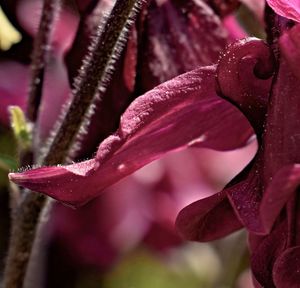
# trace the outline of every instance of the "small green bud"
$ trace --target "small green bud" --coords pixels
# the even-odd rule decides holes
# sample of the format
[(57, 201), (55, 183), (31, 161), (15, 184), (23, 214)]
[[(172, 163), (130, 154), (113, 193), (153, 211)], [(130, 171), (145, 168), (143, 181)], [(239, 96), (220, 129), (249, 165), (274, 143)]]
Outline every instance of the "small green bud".
[(31, 124), (27, 122), (24, 114), (20, 107), (16, 106), (10, 106), (9, 109), (11, 120), (11, 126), (18, 143), (19, 149), (23, 150), (27, 150), (30, 149), (31, 145), (32, 135), (32, 131)]

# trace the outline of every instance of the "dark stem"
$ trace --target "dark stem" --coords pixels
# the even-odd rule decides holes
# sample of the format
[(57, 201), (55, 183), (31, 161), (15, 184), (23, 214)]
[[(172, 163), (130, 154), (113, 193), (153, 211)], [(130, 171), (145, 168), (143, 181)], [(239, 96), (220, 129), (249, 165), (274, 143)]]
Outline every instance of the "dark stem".
[(45, 160), (48, 165), (55, 165), (63, 162), (71, 147), (77, 135), (85, 125), (92, 113), (91, 109), (93, 103), (96, 98), (100, 99), (106, 90), (108, 84), (114, 69), (114, 65), (126, 43), (128, 36), (129, 30), (134, 20), (141, 7), (145, 0), (118, 0), (113, 9), (103, 28), (99, 25), (96, 37), (94, 38), (88, 54), (83, 61), (83, 64), (74, 83), (75, 88), (72, 101), (65, 113), (63, 117), (63, 121), (60, 125), (47, 153)]
[(29, 89), (29, 95), (27, 107), (27, 117), (29, 121), (35, 122), (37, 118), (42, 95), (42, 91), (46, 64), (49, 51), (50, 48), (51, 36), (54, 27), (54, 23), (61, 4), (61, 0), (44, 0), (41, 18), (37, 34), (34, 43), (32, 59), (31, 70), (31, 79)]
[[(12, 223), (10, 243), (4, 274), (4, 287), (18, 288), (22, 287), (24, 279), (37, 224), (39, 220), (39, 214), (45, 202), (45, 197), (27, 190), (23, 195), (19, 194), (18, 206), (12, 208)], [(31, 68), (31, 79), (29, 89), (29, 99), (26, 113), (29, 120), (35, 122), (37, 118), (39, 106), (41, 101), (43, 83), (47, 57), (50, 47), (50, 41), (55, 19), (60, 7), (60, 0), (44, 0), (43, 4), (42, 13), (38, 30), (34, 43)], [(20, 156), (20, 164), (25, 165), (32, 164), (32, 151), (27, 151)]]
[(39, 219), (39, 215), (44, 204), (46, 198), (41, 195), (27, 191), (24, 196), (24, 200), (20, 203), (19, 207), (14, 211), (12, 219), (13, 221), (9, 249), (4, 274), (4, 288), (22, 288), (24, 279), (32, 245), (34, 239), (36, 227)]
[[(72, 101), (62, 118), (62, 121), (43, 161), (43, 165), (54, 165), (65, 162), (74, 140), (79, 132), (85, 121), (89, 116), (90, 107), (97, 96), (99, 97), (104, 93), (113, 71), (114, 65), (121, 51), (124, 47), (128, 36), (128, 31), (133, 24), (136, 16), (145, 0), (118, 0), (113, 8), (112, 12), (102, 30), (99, 28), (90, 50), (90, 54), (86, 57), (75, 83), (75, 89)], [(4, 276), (4, 288), (21, 288), (23, 283), (38, 225), (41, 212), (46, 202), (46, 197), (38, 194), (27, 191), (19, 207), (14, 213), (14, 218), (10, 243)]]

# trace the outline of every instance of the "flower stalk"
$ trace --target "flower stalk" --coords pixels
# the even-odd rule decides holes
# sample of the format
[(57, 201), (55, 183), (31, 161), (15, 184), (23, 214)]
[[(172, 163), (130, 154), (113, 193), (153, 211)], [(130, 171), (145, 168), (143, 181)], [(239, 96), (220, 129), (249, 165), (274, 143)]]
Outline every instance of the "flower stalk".
[(42, 91), (44, 79), (45, 70), (47, 63), (47, 59), (51, 45), (51, 37), (55, 23), (55, 21), (58, 15), (61, 4), (61, 0), (44, 0), (41, 18), (38, 30), (34, 44), (32, 59), (31, 70), (31, 79), (29, 87), (29, 95), (27, 109), (26, 113), (29, 121), (35, 122), (38, 116), (38, 112), (42, 97)]

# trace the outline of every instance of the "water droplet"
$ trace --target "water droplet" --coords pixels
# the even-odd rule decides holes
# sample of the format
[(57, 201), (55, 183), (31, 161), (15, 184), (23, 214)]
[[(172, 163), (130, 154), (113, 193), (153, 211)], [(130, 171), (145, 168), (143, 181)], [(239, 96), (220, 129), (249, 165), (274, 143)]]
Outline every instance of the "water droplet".
[(122, 164), (119, 164), (117, 168), (120, 172), (124, 172), (126, 168), (126, 166), (123, 162)]
[(193, 140), (188, 143), (188, 146), (193, 146), (199, 144), (203, 142), (207, 139), (207, 136), (204, 134), (199, 137)]

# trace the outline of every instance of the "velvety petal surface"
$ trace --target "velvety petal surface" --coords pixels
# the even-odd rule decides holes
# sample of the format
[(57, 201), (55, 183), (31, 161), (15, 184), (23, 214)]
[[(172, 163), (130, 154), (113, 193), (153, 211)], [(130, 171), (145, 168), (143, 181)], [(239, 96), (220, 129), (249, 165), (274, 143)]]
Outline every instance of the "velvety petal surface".
[(274, 68), (274, 57), (269, 47), (261, 40), (254, 38), (247, 38), (236, 42), (229, 46), (225, 53), (221, 57), (218, 66), (218, 82), (221, 94), (235, 103), (247, 117), (257, 133), (260, 134), (261, 132), (265, 117)]
[(285, 33), (280, 37), (279, 43), (281, 51), (288, 63), (290, 68), (296, 76), (300, 79), (300, 69), (299, 65), (300, 61), (300, 25), (298, 24)]
[(280, 214), (281, 210), (296, 192), (296, 190), (300, 183), (300, 165), (288, 165), (279, 170), (274, 176), (269, 185), (263, 193), (262, 184), (259, 175), (261, 174), (260, 169), (261, 163), (259, 159), (252, 169), (246, 181), (238, 186), (233, 186), (227, 190), (228, 196), (241, 221), (251, 233), (261, 234), (265, 234), (269, 233), (275, 221)]
[(176, 225), (180, 233), (185, 239), (196, 241), (211, 241), (225, 236), (243, 227), (237, 218), (231, 205), (227, 198), (226, 192), (222, 191), (211, 196), (195, 202), (186, 207), (179, 213), (176, 221)]
[[(255, 161), (255, 162), (250, 164), (237, 178), (233, 180), (238, 183), (234, 185), (230, 185), (225, 189), (231, 203), (234, 208), (237, 215), (246, 228), (252, 232), (257, 233), (261, 231), (261, 224), (259, 218), (259, 208), (261, 197), (262, 192), (259, 174), (261, 172), (258, 168), (262, 162)], [(238, 179), (241, 178), (242, 180)]]
[(277, 259), (274, 265), (273, 272), (273, 277), (275, 285), (279, 288), (283, 288), (298, 287), (300, 282), (300, 246), (296, 246), (285, 250)]
[(253, 132), (243, 115), (233, 106), (228, 102), (218, 97), (215, 91), (215, 66), (194, 70), (168, 81), (136, 99), (129, 107), (121, 118), (120, 126), (116, 133), (102, 142), (94, 159), (72, 165), (55, 167), (47, 167), (26, 171), (22, 173), (10, 173), (11, 180), (23, 186), (46, 194), (68, 204), (76, 206), (83, 204), (100, 194), (103, 189), (152, 161), (159, 158), (167, 152), (190, 147), (208, 147), (219, 150), (230, 150), (245, 145), (248, 141)]
[(296, 22), (300, 22), (300, 5), (299, 0), (267, 0), (267, 2), (277, 14), (296, 21)]
[[(255, 249), (252, 253), (251, 262), (251, 266), (254, 279), (255, 277), (254, 283), (256, 283), (256, 287), (280, 288), (284, 288), (287, 286), (275, 286), (273, 281), (273, 277), (272, 273), (274, 264), (279, 256), (284, 250), (286, 246), (286, 237), (287, 231), (286, 226), (286, 222), (281, 222), (271, 234), (262, 239), (259, 245)], [(293, 287), (292, 285), (287, 287)]]
[(298, 186), (300, 185), (300, 167), (299, 163), (294, 165), (289, 165), (282, 168), (276, 173), (267, 189), (263, 196), (260, 207), (260, 215), (263, 227), (266, 232), (270, 231), (272, 227), (274, 222), (278, 216), (281, 210), (287, 202), (291, 199), (293, 195), (296, 195)]

